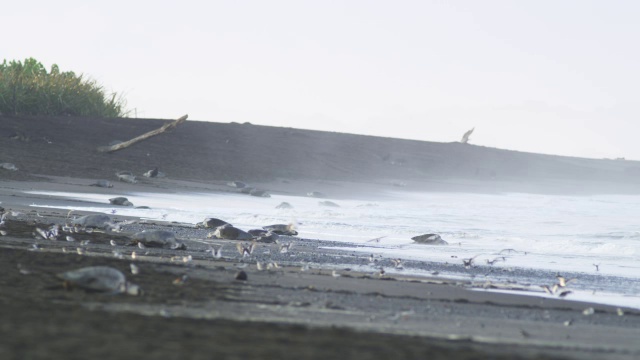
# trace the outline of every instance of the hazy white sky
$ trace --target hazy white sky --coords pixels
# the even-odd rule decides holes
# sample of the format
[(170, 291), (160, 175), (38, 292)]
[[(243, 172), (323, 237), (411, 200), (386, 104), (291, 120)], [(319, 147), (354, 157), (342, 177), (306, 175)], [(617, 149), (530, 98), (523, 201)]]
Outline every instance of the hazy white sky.
[(466, 130), (476, 127), (470, 143), (517, 150), (588, 157), (639, 159), (640, 100), (640, 1), (372, 1), (130, 1), (112, 0), (98, 3), (72, 0), (38, 1), (4, 3), (0, 18), (1, 37), (0, 60), (34, 57), (49, 67), (56, 62), (62, 70), (87, 74), (112, 90), (123, 94), (138, 117), (173, 118), (189, 113), (190, 119), (223, 122), (232, 121), (443, 142), (458, 141)]

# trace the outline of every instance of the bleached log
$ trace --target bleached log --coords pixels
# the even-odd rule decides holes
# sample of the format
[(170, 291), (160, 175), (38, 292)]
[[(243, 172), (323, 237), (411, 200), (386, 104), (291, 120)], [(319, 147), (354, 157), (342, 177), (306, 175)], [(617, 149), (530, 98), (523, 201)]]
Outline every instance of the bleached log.
[(174, 128), (178, 125), (182, 123), (187, 119), (188, 115), (185, 115), (172, 122), (164, 124), (163, 126), (155, 130), (146, 133), (130, 140), (113, 145), (109, 146), (103, 146), (96, 148), (100, 152), (112, 152), (123, 149), (146, 139), (164, 132), (170, 129)]

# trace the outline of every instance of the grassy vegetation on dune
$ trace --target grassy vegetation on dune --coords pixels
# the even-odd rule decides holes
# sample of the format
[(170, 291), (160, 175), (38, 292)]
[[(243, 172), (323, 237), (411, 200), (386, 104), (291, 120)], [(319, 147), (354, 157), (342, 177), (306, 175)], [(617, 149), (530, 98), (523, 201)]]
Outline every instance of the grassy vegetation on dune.
[(103, 87), (94, 80), (86, 78), (71, 71), (63, 72), (54, 64), (49, 72), (41, 63), (32, 58), (28, 58), (24, 62), (4, 60), (0, 67), (0, 114), (25, 115), (63, 115), (113, 117), (124, 117), (127, 113), (124, 108), (124, 100), (115, 93), (107, 94)]

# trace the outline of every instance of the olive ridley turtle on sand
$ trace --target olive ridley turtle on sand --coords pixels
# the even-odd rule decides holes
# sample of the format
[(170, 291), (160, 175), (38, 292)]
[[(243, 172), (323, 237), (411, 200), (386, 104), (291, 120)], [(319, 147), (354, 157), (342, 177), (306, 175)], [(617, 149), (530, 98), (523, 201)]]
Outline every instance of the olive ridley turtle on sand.
[(254, 189), (249, 192), (249, 195), (253, 196), (258, 197), (270, 198), (271, 196), (266, 190)]
[(164, 230), (144, 230), (137, 233), (132, 236), (132, 244), (137, 244), (142, 243), (146, 247), (156, 247), (167, 248), (175, 250), (186, 250), (186, 245), (178, 240), (173, 232), (168, 231)]
[(283, 202), (276, 206), (276, 209), (292, 209), (293, 207), (290, 203), (286, 202)]
[(331, 207), (340, 207), (339, 205), (331, 201), (327, 201), (329, 200), (325, 201), (320, 201), (318, 204), (322, 206)]
[(130, 183), (137, 183), (136, 177), (130, 172), (123, 171), (121, 172), (117, 172), (116, 175), (118, 177), (119, 181)]
[(228, 186), (237, 188), (241, 189), (246, 187), (247, 185), (244, 183), (240, 181), (231, 181), (227, 183)]
[(90, 215), (86, 215), (76, 219), (72, 221), (72, 224), (75, 225), (87, 228), (98, 228), (105, 229), (110, 228), (114, 226), (113, 222), (110, 216), (103, 214), (94, 214)]
[(248, 240), (253, 239), (253, 236), (250, 234), (229, 224), (228, 224), (217, 227), (214, 232), (210, 234), (211, 237), (215, 237), (220, 239), (237, 240)]
[(115, 293), (124, 293), (132, 295), (140, 295), (142, 292), (138, 285), (128, 282), (124, 274), (120, 271), (114, 268), (105, 266), (92, 266), (57, 274), (57, 276), (65, 281), (69, 285), (85, 289), (91, 291)]
[(13, 171), (17, 171), (18, 169), (13, 163), (9, 163), (5, 162), (4, 163), (0, 163), (0, 169), (3, 169)]
[(112, 188), (114, 184), (107, 180), (98, 180), (94, 183), (89, 185), (91, 186), (108, 188)]
[(127, 206), (133, 206), (133, 202), (132, 204), (126, 197), (117, 197), (113, 198), (110, 198), (109, 200), (110, 204), (114, 205)]
[(295, 226), (292, 222), (291, 224), (277, 224), (266, 226), (263, 227), (263, 229), (267, 230), (279, 235), (295, 236), (299, 233), (295, 230)]
[(196, 223), (196, 228), (215, 228), (228, 224), (227, 222), (220, 219), (214, 218), (205, 218), (202, 222)]
[(442, 239), (440, 235), (436, 234), (426, 234), (418, 236), (412, 237), (412, 241), (413, 240), (417, 243), (435, 245), (447, 245), (448, 243), (444, 240)]

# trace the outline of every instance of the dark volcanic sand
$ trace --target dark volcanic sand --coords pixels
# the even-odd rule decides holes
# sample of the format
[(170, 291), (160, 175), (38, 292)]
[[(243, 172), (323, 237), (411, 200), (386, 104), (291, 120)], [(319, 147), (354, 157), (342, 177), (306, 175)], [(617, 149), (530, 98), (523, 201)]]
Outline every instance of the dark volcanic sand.
[[(352, 358), (375, 359), (404, 358), (465, 359), (488, 358), (522, 358), (631, 359), (640, 357), (640, 316), (629, 309), (620, 317), (614, 307), (563, 300), (472, 291), (470, 283), (441, 279), (418, 279), (353, 272), (337, 266), (338, 278), (331, 273), (347, 254), (319, 249), (313, 241), (298, 241), (289, 257), (277, 253), (276, 245), (260, 244), (254, 257), (243, 260), (235, 250), (233, 241), (215, 241), (224, 244), (223, 259), (214, 260), (200, 241), (203, 233), (186, 240), (188, 251), (146, 250), (125, 246), (127, 234), (78, 234), (78, 240), (91, 239), (91, 244), (82, 247), (76, 242), (35, 240), (31, 234), (35, 227), (64, 222), (67, 211), (29, 209), (31, 202), (71, 205), (75, 202), (22, 193), (26, 189), (124, 194), (128, 191), (230, 191), (222, 185), (229, 180), (261, 182), (275, 190), (302, 194), (308, 190), (343, 190), (343, 196), (352, 195), (343, 185), (350, 180), (369, 191), (400, 181), (412, 186), (425, 175), (437, 180), (421, 182), (416, 188), (440, 184), (441, 188), (493, 191), (507, 183), (517, 187), (521, 165), (505, 166), (515, 181), (499, 182), (462, 176), (476, 155), (481, 158), (478, 166), (501, 162), (493, 159), (514, 159), (524, 154), (455, 144), (437, 144), (232, 124), (187, 123), (172, 131), (113, 154), (96, 153), (94, 149), (115, 139), (126, 140), (162, 125), (160, 121), (142, 120), (57, 118), (27, 119), (0, 117), (1, 162), (12, 162), (21, 169), (17, 172), (0, 171), (0, 206), (22, 211), (24, 215), (9, 217), (5, 228), (10, 234), (0, 238), (0, 338), (0, 359), (103, 358), (224, 358), (235, 359), (290, 358)], [(525, 154), (532, 159), (543, 158), (529, 173), (540, 177), (537, 191), (559, 179), (569, 187), (579, 170), (591, 177), (590, 190), (600, 186), (636, 189), (629, 181), (635, 163), (576, 159)], [(143, 296), (108, 295), (65, 290), (53, 274), (90, 265), (108, 265), (119, 269), (146, 291)], [(88, 187), (93, 178), (115, 180), (114, 171), (127, 170), (140, 174), (156, 165), (168, 174), (168, 179), (117, 185), (113, 190)], [(161, 227), (184, 234), (194, 230), (182, 224), (141, 224), (134, 227)], [(425, 168), (406, 165), (420, 162), (454, 175), (451, 188), (447, 179)], [(280, 269), (258, 272), (255, 260), (278, 260)], [(568, 168), (554, 179), (546, 177), (547, 171), (564, 162)], [(30, 137), (29, 141), (7, 139), (16, 129)], [(303, 272), (300, 259), (322, 259)], [(233, 280), (240, 267), (248, 273), (248, 281)], [(128, 265), (133, 262), (141, 269), (139, 275), (131, 275)], [(596, 308), (592, 316), (581, 315), (588, 306)], [(184, 275), (188, 278), (181, 286), (173, 282)], [(318, 152), (319, 139), (328, 146)], [(107, 243), (111, 238), (119, 243), (115, 248)], [(193, 260), (185, 263), (182, 258), (190, 255)], [(113, 251), (122, 254), (122, 259), (115, 258)], [(41, 249), (31, 249), (36, 241)], [(269, 248), (274, 256), (264, 255)]]
[[(39, 174), (97, 179), (114, 179), (114, 171), (130, 171), (139, 175), (156, 166), (174, 179), (208, 182), (236, 180), (251, 182), (282, 180), (345, 181), (403, 186), (408, 189), (437, 190), (544, 192), (551, 193), (565, 192), (578, 193), (602, 192), (607, 193), (640, 193), (640, 163), (636, 161), (596, 160), (526, 153), (455, 143), (438, 143), (242, 124), (188, 121), (172, 130), (115, 153), (98, 153), (96, 148), (116, 140), (127, 140), (159, 127), (168, 121), (143, 119), (105, 119), (66, 117), (18, 117), (0, 116), (0, 162), (12, 162), (23, 171), (16, 173), (0, 172), (0, 179), (25, 179), (26, 174)], [(21, 136), (17, 141), (9, 138), (16, 134)]]

